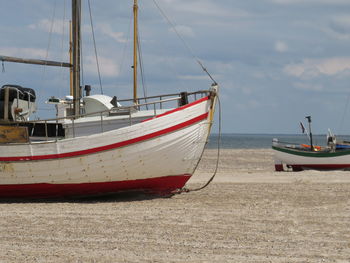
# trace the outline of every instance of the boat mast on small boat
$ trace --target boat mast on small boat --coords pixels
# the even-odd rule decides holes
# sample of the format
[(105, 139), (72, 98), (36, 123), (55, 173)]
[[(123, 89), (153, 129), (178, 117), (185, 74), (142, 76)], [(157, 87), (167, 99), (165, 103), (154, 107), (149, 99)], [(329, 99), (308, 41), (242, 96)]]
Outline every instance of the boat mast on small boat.
[(47, 102), (56, 106), (58, 118), (43, 120), (29, 120), (30, 114), (35, 111), (35, 103), (36, 95), (34, 90), (23, 88), (17, 85), (4, 85), (0, 92), (0, 116), (0, 198), (37, 198), (70, 197), (108, 194), (124, 191), (140, 191), (156, 193), (169, 193), (182, 187), (193, 174), (200, 160), (212, 126), (218, 90), (216, 82), (208, 89), (196, 91), (137, 98), (138, 37), (137, 20), (138, 2), (134, 0), (134, 61), (133, 65), (134, 87), (133, 98), (128, 100), (120, 100), (101, 94), (82, 96), (80, 84), (81, 0), (72, 0), (72, 26), (71, 63), (0, 56), (1, 61), (64, 67), (70, 68), (72, 75), (72, 98), (59, 99), (51, 98)]

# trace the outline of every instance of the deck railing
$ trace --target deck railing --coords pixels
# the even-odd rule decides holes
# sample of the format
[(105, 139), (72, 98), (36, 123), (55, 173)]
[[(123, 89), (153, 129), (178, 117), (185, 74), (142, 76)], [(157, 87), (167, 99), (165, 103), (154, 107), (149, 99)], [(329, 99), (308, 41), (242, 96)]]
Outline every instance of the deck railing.
[[(29, 134), (29, 143), (36, 141), (33, 137), (35, 126), (39, 124), (44, 125), (45, 135), (40, 137), (40, 141), (56, 141), (63, 138), (63, 136), (58, 136), (58, 127), (63, 123), (67, 124), (67, 119), (72, 128), (72, 138), (76, 137), (76, 120), (84, 117), (95, 116), (100, 117), (100, 131), (104, 133), (105, 121), (106, 117), (121, 115), (125, 115), (125, 119), (129, 118), (129, 125), (133, 125), (133, 119), (132, 114), (137, 111), (144, 110), (153, 110), (153, 116), (157, 116), (159, 111), (165, 109), (165, 104), (170, 109), (182, 106), (180, 103), (190, 103), (200, 98), (210, 95), (210, 90), (201, 90), (201, 91), (186, 93), (169, 94), (157, 96), (152, 96), (138, 99), (138, 104), (133, 104), (133, 99), (127, 99), (117, 100), (118, 103), (123, 104), (123, 106), (117, 106), (112, 108), (112, 109), (73, 116), (69, 116), (57, 118), (51, 118), (43, 120), (15, 121), (10, 121), (0, 120), (0, 125), (21, 126), (32, 126), (31, 134)], [(49, 136), (48, 125), (56, 125), (55, 129), (56, 131), (56, 136)], [(131, 105), (124, 105), (129, 103)]]

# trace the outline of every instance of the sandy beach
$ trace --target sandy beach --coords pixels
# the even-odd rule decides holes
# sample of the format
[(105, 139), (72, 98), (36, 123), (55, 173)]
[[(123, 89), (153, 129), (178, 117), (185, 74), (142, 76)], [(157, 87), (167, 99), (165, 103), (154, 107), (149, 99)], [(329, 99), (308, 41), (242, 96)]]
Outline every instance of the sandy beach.
[[(96, 199), (49, 202), (0, 202), (1, 215), (0, 220), (0, 262), (338, 262), (350, 262), (350, 172), (323, 172), (311, 171), (274, 173), (272, 150), (267, 149), (249, 150), (222, 150), (219, 170), (214, 182), (202, 191), (186, 193), (168, 198), (151, 198), (143, 196), (121, 195)], [(206, 150), (198, 169), (187, 185), (189, 189), (205, 184), (215, 168), (216, 150)]]

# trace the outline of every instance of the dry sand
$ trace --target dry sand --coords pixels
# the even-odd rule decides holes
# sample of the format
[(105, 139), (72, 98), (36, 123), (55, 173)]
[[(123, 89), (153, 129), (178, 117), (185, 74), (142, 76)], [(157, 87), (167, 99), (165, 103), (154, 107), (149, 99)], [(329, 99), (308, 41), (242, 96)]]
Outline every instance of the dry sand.
[[(272, 150), (223, 150), (219, 172), (213, 183), (205, 190), (178, 195), (168, 198), (159, 198), (151, 199), (140, 196), (121, 195), (113, 197), (79, 201), (53, 202), (1, 202), (0, 241), (0, 262), (339, 262), (350, 262), (350, 172), (319, 172), (311, 171), (295, 173), (291, 172), (279, 173), (273, 172)], [(200, 186), (211, 176), (210, 171), (214, 170), (216, 154), (214, 150), (207, 150), (197, 172), (188, 184), (189, 188)]]

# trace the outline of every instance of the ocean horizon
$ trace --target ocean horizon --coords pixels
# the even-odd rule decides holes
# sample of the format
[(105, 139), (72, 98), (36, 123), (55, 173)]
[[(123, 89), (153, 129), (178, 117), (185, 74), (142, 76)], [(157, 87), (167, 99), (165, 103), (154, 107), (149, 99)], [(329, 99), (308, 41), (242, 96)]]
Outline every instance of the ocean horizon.
[[(266, 149), (271, 148), (273, 139), (276, 138), (281, 142), (300, 144), (310, 144), (307, 134), (254, 134), (232, 133), (222, 133), (221, 136), (221, 140), (220, 147), (223, 149)], [(218, 146), (218, 141), (219, 135), (215, 133), (210, 135), (208, 144), (207, 144), (206, 148), (211, 149), (216, 149)], [(327, 134), (317, 134), (313, 136), (313, 141), (315, 145), (325, 146), (326, 142)], [(338, 135), (336, 139), (341, 140), (350, 141), (350, 135)]]

